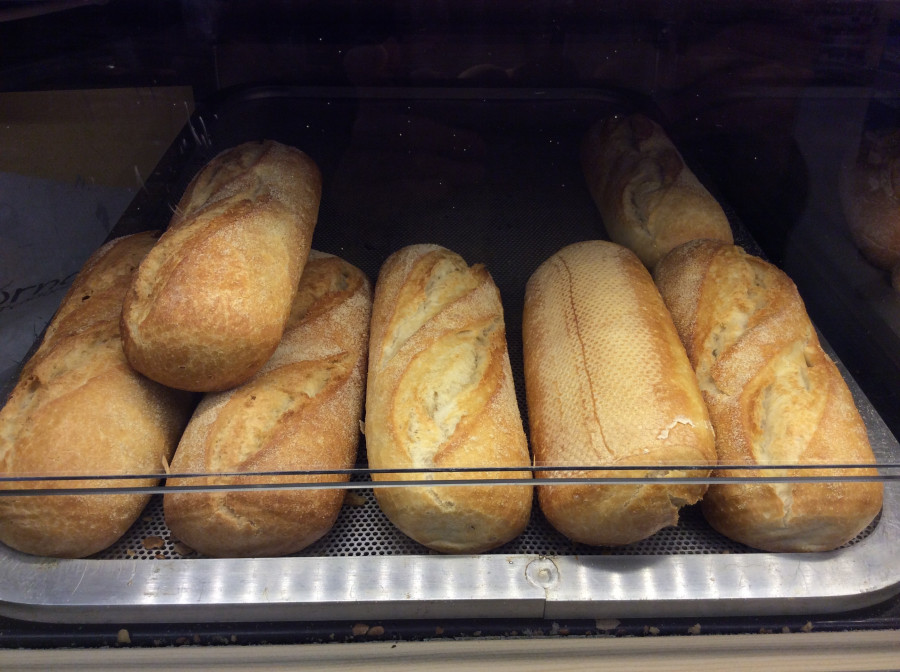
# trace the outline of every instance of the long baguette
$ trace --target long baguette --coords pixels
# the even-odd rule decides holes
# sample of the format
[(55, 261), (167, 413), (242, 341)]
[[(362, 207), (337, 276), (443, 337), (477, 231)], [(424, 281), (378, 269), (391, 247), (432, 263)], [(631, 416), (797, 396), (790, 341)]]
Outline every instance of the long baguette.
[(278, 346), (309, 250), (321, 195), (321, 175), (312, 160), (299, 150), (270, 141), (240, 145), (217, 156), (194, 178), (179, 203), (169, 227), (139, 267), (124, 303), (122, 326), (126, 355), (133, 366), (149, 377), (171, 387), (201, 392), (225, 390), (246, 381), (262, 367)]
[[(665, 476), (707, 476), (715, 462), (714, 438), (708, 415), (682, 344), (650, 276), (635, 255), (624, 247), (603, 241), (592, 241), (566, 246), (542, 264), (527, 282), (523, 322), (525, 375), (531, 439), (536, 466), (634, 466), (628, 471), (538, 471), (539, 477), (659, 477), (660, 483), (545, 485), (537, 487), (541, 509), (553, 526), (575, 541), (596, 545), (625, 545), (647, 537), (662, 528), (677, 524), (680, 507), (699, 501), (707, 486), (666, 484)], [(697, 466), (697, 470), (676, 469), (675, 465)], [(644, 466), (663, 467), (662, 471), (645, 470)]]
[[(205, 395), (186, 430), (171, 465), (174, 473), (262, 472), (348, 469), (355, 464), (363, 399), (371, 298), (371, 284), (361, 271), (337, 257), (312, 251), (302, 277), (285, 334), (276, 352), (256, 376), (237, 389)], [(233, 557), (285, 555), (299, 551), (326, 534), (334, 524), (344, 499), (344, 489), (292, 489), (257, 491), (237, 487), (255, 484), (347, 482), (347, 474), (215, 477), (171, 478), (166, 485), (232, 485), (234, 490), (206, 492), (172, 492), (164, 495), (165, 520), (176, 538), (205, 555)]]
[[(755, 548), (770, 551), (829, 551), (854, 538), (872, 521), (882, 506), (882, 483), (840, 481), (841, 476), (876, 475), (873, 469), (832, 469), (829, 464), (873, 464), (875, 460), (863, 422), (840, 372), (823, 350), (794, 283), (776, 267), (734, 245), (708, 240), (690, 242), (670, 252), (656, 268), (655, 279), (694, 367), (716, 431), (718, 458), (723, 465), (786, 465), (785, 470), (719, 470), (720, 476), (759, 477), (761, 482), (711, 485), (703, 503), (703, 512), (712, 526), (727, 536)], [(765, 477), (818, 477), (835, 479), (824, 483), (764, 482)], [(821, 465), (822, 469), (791, 469), (796, 465)]]
[[(112, 241), (93, 254), (79, 273), (48, 328), (41, 346), (27, 364), (0, 415), (0, 472), (5, 476), (106, 476), (162, 473), (173, 452), (191, 409), (190, 395), (165, 388), (135, 372), (126, 361), (119, 332), (122, 300), (135, 268), (154, 244), (159, 233), (144, 233)], [(84, 557), (103, 550), (124, 534), (150, 500), (146, 494), (0, 496), (0, 541), (29, 554), (64, 557)], [(0, 485), (4, 489), (137, 487), (157, 485), (158, 477), (127, 480), (68, 480), (7, 482)]]
[[(530, 458), (514, 390), (499, 292), (483, 265), (468, 266), (458, 254), (434, 245), (413, 245), (394, 253), (383, 265), (376, 284), (371, 333), (365, 427), (369, 466), (378, 469), (529, 467)], [(375, 488), (378, 503), (391, 521), (403, 532), (429, 548), (448, 553), (475, 553), (494, 548), (518, 536), (529, 521), (532, 498), (531, 484)], [(374, 480), (400, 480), (530, 478), (530, 472), (475, 472), (374, 474)]]

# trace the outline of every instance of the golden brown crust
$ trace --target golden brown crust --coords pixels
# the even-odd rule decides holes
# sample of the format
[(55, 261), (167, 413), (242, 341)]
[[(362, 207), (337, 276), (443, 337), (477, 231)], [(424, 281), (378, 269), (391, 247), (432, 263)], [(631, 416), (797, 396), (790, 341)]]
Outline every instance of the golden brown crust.
[[(725, 476), (816, 476), (875, 475), (875, 470), (827, 469), (828, 464), (873, 464), (875, 459), (868, 442), (865, 427), (839, 370), (823, 351), (794, 284), (779, 269), (733, 245), (715, 241), (694, 241), (674, 250), (659, 263), (654, 276), (693, 364), (716, 431), (718, 458), (722, 465), (823, 465), (823, 469), (752, 471), (722, 469), (716, 473)], [(768, 551), (820, 551), (833, 549), (855, 537), (872, 521), (882, 506), (882, 484), (837, 482), (824, 483), (763, 483), (711, 485), (702, 505), (709, 522), (723, 534), (748, 545)]]
[[(383, 265), (377, 282), (374, 300), (366, 408), (366, 440), (370, 469), (400, 469), (504, 467), (529, 467), (530, 459), (513, 386), (499, 293), (488, 273), (480, 264), (470, 267), (455, 253), (434, 245), (414, 245), (396, 252)], [(531, 485), (492, 485), (488, 486), (375, 488), (376, 500), (389, 518), (406, 535), (435, 550), (453, 553), (477, 553), (499, 546), (520, 534), (529, 520), (532, 497)], [(530, 478), (530, 471), (516, 472), (492, 472), (420, 474), (374, 474), (374, 480), (397, 480)]]
[[(7, 475), (120, 475), (162, 473), (173, 451), (189, 414), (189, 395), (164, 388), (131, 370), (125, 358), (118, 330), (122, 299), (137, 265), (159, 236), (152, 232), (118, 239), (101, 248), (90, 258), (74, 282), (51, 323), (40, 347), (25, 367), (0, 416), (0, 473)], [(125, 494), (117, 495), (48, 495), (0, 498), (0, 540), (14, 548), (32, 554), (65, 557), (85, 557), (106, 548), (124, 534), (146, 505), (150, 495)], [(160, 480), (152, 477), (138, 480), (21, 482), (1, 484), (5, 489), (40, 488), (153, 486)]]
[[(601, 477), (708, 476), (710, 469), (654, 471), (641, 470), (640, 466), (693, 465), (708, 467), (715, 463), (714, 439), (707, 412), (682, 345), (649, 274), (632, 252), (614, 243), (592, 241), (566, 246), (540, 266), (526, 285), (523, 330), (525, 373), (531, 439), (536, 466), (633, 466), (637, 469), (619, 472), (589, 471), (539, 472), (539, 476)], [(647, 537), (664, 527), (677, 524), (679, 507), (697, 502), (707, 488), (695, 485), (631, 484), (538, 486), (541, 509), (555, 527), (574, 540), (593, 545), (624, 545)]]
[(139, 267), (125, 301), (122, 323), (126, 354), (134, 368), (165, 385), (193, 391), (222, 391), (244, 382), (259, 370), (278, 346), (309, 250), (321, 195), (321, 175), (312, 160), (301, 151), (270, 141), (240, 145), (217, 156), (192, 181), (178, 206), (169, 228)]
[[(299, 284), (288, 325), (279, 348), (258, 374), (239, 388), (205, 396), (190, 422), (172, 463), (172, 473), (258, 472), (349, 469), (355, 464), (363, 400), (371, 297), (371, 283), (359, 269), (336, 257), (312, 251)], [(264, 491), (241, 490), (167, 493), (164, 499), (165, 519), (174, 536), (204, 555), (228, 557), (285, 555), (301, 550), (328, 532), (339, 514), (345, 491), (339, 488), (310, 490), (294, 489)], [(258, 483), (347, 482), (347, 475), (285, 476), (173, 478), (166, 485), (238, 485)]]
[(612, 117), (596, 123), (589, 131), (582, 145), (582, 165), (589, 189), (611, 240), (629, 248), (651, 269), (666, 252), (684, 242), (699, 238), (712, 238), (733, 242), (730, 225), (721, 207), (685, 164), (682, 157), (660, 126), (643, 115), (636, 114), (626, 117)]

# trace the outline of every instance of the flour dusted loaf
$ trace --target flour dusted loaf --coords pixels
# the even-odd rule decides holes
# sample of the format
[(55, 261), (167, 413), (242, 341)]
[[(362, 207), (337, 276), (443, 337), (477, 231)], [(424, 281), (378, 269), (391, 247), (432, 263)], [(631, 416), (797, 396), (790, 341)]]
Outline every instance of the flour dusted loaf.
[[(736, 246), (717, 241), (693, 241), (674, 250), (658, 264), (654, 276), (695, 369), (716, 433), (720, 465), (788, 465), (784, 470), (719, 470), (720, 476), (821, 477), (837, 479), (826, 483), (760, 482), (711, 485), (701, 507), (711, 525), (730, 538), (765, 551), (823, 551), (833, 549), (854, 538), (874, 519), (882, 505), (882, 483), (873, 482), (840, 482), (843, 475), (875, 475), (875, 470), (827, 469), (828, 464), (872, 464), (875, 460), (861, 419), (845, 381), (821, 347), (795, 286), (782, 271)], [(790, 469), (794, 465), (822, 465), (822, 469)]]
[[(481, 265), (468, 266), (459, 255), (436, 245), (415, 245), (401, 249), (386, 260), (376, 283), (371, 332), (365, 431), (370, 469), (395, 469), (530, 467), (530, 458), (512, 381), (500, 295), (487, 270)], [(519, 535), (529, 520), (533, 494), (531, 484), (496, 484), (492, 485), (378, 487), (373, 490), (382, 509), (399, 530), (425, 546), (447, 553), (478, 553), (501, 545)], [(375, 481), (530, 478), (530, 471), (494, 472), (410, 473), (373, 474)]]
[(681, 155), (660, 126), (642, 114), (611, 117), (596, 123), (589, 131), (582, 145), (582, 165), (587, 184), (611, 240), (629, 248), (651, 269), (666, 252), (684, 242), (701, 238), (720, 239), (729, 242), (733, 240), (730, 225), (720, 205), (685, 164)]
[(141, 264), (125, 300), (122, 327), (126, 354), (133, 367), (154, 380), (175, 388), (202, 392), (226, 390), (247, 380), (261, 368), (278, 346), (311, 244), (321, 193), (321, 176), (314, 162), (303, 152), (272, 141), (246, 143), (217, 155), (192, 181), (178, 205), (170, 226)]
[[(355, 464), (363, 400), (371, 299), (370, 282), (360, 270), (338, 258), (312, 250), (301, 280), (284, 336), (274, 355), (250, 381), (235, 389), (205, 396), (186, 429), (172, 464), (172, 473), (248, 473), (235, 477), (170, 478), (166, 486), (201, 485), (230, 485), (347, 482), (347, 474), (252, 476), (253, 472), (349, 469)], [(322, 489), (244, 490), (237, 488), (210, 492), (168, 492), (164, 498), (165, 521), (175, 537), (204, 555), (229, 557), (274, 556), (297, 552), (329, 532), (341, 510), (345, 491), (339, 487)]]
[[(659, 478), (659, 483), (538, 485), (539, 504), (547, 519), (566, 536), (581, 543), (613, 546), (633, 543), (677, 522), (680, 507), (697, 502), (707, 489), (705, 485), (666, 484), (665, 477), (707, 477), (715, 463), (715, 442), (709, 418), (684, 348), (648, 271), (630, 250), (608, 241), (589, 241), (565, 247), (542, 264), (527, 282), (523, 320), (525, 377), (530, 433), (536, 466), (571, 467), (634, 466), (626, 471), (538, 471), (538, 477), (622, 477)], [(673, 466), (660, 472), (640, 468)], [(682, 470), (676, 466), (697, 466), (697, 470)]]
[[(77, 476), (161, 474), (172, 454), (191, 409), (190, 395), (168, 389), (136, 373), (126, 361), (119, 332), (122, 300), (135, 268), (155, 242), (158, 234), (144, 233), (111, 241), (95, 253), (77, 276), (47, 330), (40, 347), (28, 362), (0, 415), (0, 472), (5, 476)], [(61, 557), (83, 557), (99, 552), (117, 541), (138, 517), (150, 498), (144, 494), (0, 496), (0, 541), (13, 548), (31, 554)], [(5, 482), (0, 487), (7, 489), (44, 489), (149, 486), (158, 484), (159, 478), (132, 479)]]

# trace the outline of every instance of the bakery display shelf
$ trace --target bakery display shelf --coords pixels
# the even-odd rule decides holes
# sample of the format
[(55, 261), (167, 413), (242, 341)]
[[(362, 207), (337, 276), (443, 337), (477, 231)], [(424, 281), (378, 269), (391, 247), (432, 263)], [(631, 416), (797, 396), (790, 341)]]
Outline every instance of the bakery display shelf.
[[(0, 546), (0, 615), (31, 621), (83, 623), (163, 623), (366, 619), (485, 618), (619, 618), (827, 613), (868, 607), (900, 592), (900, 568), (893, 558), (900, 546), (900, 488), (887, 472), (881, 517), (853, 542), (829, 553), (776, 554), (754, 551), (714, 533), (695, 506), (683, 510), (680, 524), (629, 547), (609, 549), (576, 545), (549, 527), (536, 506), (530, 524), (519, 538), (492, 552), (474, 556), (445, 556), (426, 550), (397, 531), (378, 509), (364, 472), (357, 475), (333, 531), (298, 555), (280, 558), (215, 559), (199, 557), (168, 533), (158, 494), (125, 537), (99, 555), (78, 561), (33, 557)], [(578, 140), (593, 118), (647, 104), (616, 93), (523, 91), (494, 96), (491, 91), (356, 91), (264, 88), (238, 92), (201, 106), (114, 230), (114, 236), (166, 225), (174, 203), (192, 175), (218, 151), (247, 140), (268, 137), (305, 149), (321, 166), (326, 184), (313, 248), (342, 256), (374, 279), (384, 258), (406, 244), (432, 241), (457, 251), (470, 263), (485, 262), (501, 292), (517, 393), (527, 428), (522, 371), (521, 317), (525, 281), (542, 261), (569, 242), (606, 237), (578, 168)], [(880, 465), (900, 463), (900, 445), (844, 368)], [(735, 214), (730, 212), (738, 244), (759, 252)]]

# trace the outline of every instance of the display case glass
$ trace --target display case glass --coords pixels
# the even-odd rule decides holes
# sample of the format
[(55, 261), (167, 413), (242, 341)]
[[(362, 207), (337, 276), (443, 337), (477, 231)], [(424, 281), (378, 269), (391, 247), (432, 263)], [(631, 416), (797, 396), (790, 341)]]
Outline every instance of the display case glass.
[[(314, 641), (337, 629), (348, 638), (547, 634), (692, 634), (811, 628), (872, 630), (898, 627), (900, 531), (900, 205), (894, 191), (900, 123), (900, 7), (893, 2), (362, 3), (113, 0), (107, 3), (0, 2), (0, 382), (6, 407), (0, 439), (0, 510), (10, 529), (34, 501), (148, 497), (125, 532), (91, 553), (45, 555), (0, 544), (0, 611), (10, 645), (108, 644), (115, 624), (133, 624), (131, 640), (170, 642), (184, 637), (186, 624), (205, 623), (201, 640)], [(355, 265), (374, 289), (377, 306), (402, 307), (403, 293), (384, 299), (388, 262), (413, 245), (438, 245), (488, 273), (501, 309), (477, 343), (499, 325), (502, 347), (495, 363), (530, 454), (501, 467), (486, 458), (506, 439), (482, 438), (470, 462), (429, 460), (388, 465), (369, 459), (364, 432), (377, 426), (363, 411), (345, 416), (359, 445), (351, 462), (182, 462), (167, 458), (138, 468), (78, 465), (80, 438), (26, 444), (38, 424), (14, 419), (12, 405), (57, 404), (75, 388), (38, 396), (70, 370), (36, 365), (48, 325), (90, 255), (111, 239), (169, 227), (193, 215), (181, 198), (197, 174), (227, 149), (266, 140), (303, 150), (322, 174), (310, 247)], [(668, 425), (641, 426), (653, 399), (616, 391), (618, 367), (660, 389), (678, 377), (658, 374), (659, 358), (627, 349), (644, 336), (602, 337), (622, 316), (616, 299), (590, 317), (579, 301), (601, 301), (629, 271), (586, 273), (576, 291), (574, 261), (558, 261), (570, 278), (567, 302), (540, 329), (578, 336), (579, 354), (537, 353), (535, 274), (588, 240), (626, 251), (609, 207), (638, 211), (646, 235), (653, 215), (676, 207), (665, 195), (686, 173), (721, 210), (729, 239), (796, 289), (812, 325), (797, 347), (795, 318), (774, 316), (782, 297), (746, 290), (757, 313), (718, 311), (708, 333), (742, 330), (752, 348), (726, 381), (727, 357), (702, 365), (703, 348), (685, 335), (703, 322), (679, 318), (656, 261), (635, 260), (643, 281), (672, 312), (698, 398), (709, 402), (708, 438), (720, 447), (711, 461), (678, 453), (615, 458), (617, 431), (637, 428), (663, 441), (694, 421), (675, 415)], [(663, 482), (700, 493), (668, 496), (670, 521), (636, 540), (591, 543), (559, 523), (540, 494), (516, 534), (484, 549), (454, 553), (402, 530), (381, 494), (426, 489), (438, 500), (465, 489), (630, 493), (612, 508), (634, 517), (633, 499)], [(168, 496), (247, 498), (292, 493), (304, 496), (345, 491), (332, 527), (299, 550), (221, 558), (197, 550), (169, 528)], [(820, 514), (853, 498), (881, 498), (860, 528), (827, 548), (765, 547), (726, 534), (711, 511), (729, 487), (779, 494), (778, 524), (785, 529), (804, 506)], [(458, 349), (426, 357), (424, 346), (410, 355), (405, 371), (430, 371), (433, 387), (391, 389), (369, 370), (367, 410), (380, 409), (378, 394), (392, 394), (391, 420), (412, 438), (415, 413), (439, 427), (447, 456), (501, 411), (484, 400), (477, 414), (455, 410), (480, 395), (452, 380)], [(609, 118), (632, 124), (627, 148), (601, 168), (590, 133)], [(252, 414), (221, 434), (242, 439), (243, 460), (277, 423)], [(99, 394), (82, 421), (97, 446), (116, 430), (103, 413), (121, 401)], [(552, 384), (581, 390), (546, 407), (537, 405), (539, 370), (573, 366)], [(433, 312), (416, 327), (420, 339), (474, 334), (455, 312), (437, 328)], [(563, 425), (587, 424), (552, 457), (542, 457), (549, 424), (564, 416)], [(199, 412), (244, 394), (230, 385), (180, 400)], [(261, 273), (262, 253), (248, 273), (226, 263), (213, 272), (218, 287)], [(721, 447), (752, 426), (760, 428), (746, 460)], [(732, 300), (723, 280), (708, 280), (705, 291), (712, 313)], [(437, 384), (449, 386), (455, 420), (445, 427)], [(444, 278), (433, 275), (413, 311), (432, 311), (430, 288)], [(304, 381), (280, 389), (291, 399), (315, 397)], [(646, 153), (656, 128), (672, 145)], [(385, 340), (395, 351), (416, 340), (407, 334)], [(790, 449), (767, 462), (761, 456), (781, 441)], [(57, 466), (33, 471), (35, 450)], [(350, 625), (384, 623), (374, 636)], [(858, 440), (871, 446), (871, 454), (847, 451)], [(245, 388), (247, 406), (267, 391)], [(396, 427), (386, 446), (405, 441)], [(488, 378), (473, 355), (474, 377)], [(820, 378), (833, 361), (837, 378)], [(513, 507), (504, 499), (493, 519)]]

